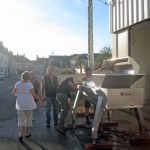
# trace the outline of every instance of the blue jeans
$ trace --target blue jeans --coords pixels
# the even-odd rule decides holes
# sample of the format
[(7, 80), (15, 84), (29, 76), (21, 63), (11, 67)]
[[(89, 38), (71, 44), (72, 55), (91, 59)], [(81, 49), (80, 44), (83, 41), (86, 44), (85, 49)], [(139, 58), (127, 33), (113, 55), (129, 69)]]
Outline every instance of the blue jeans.
[(53, 114), (54, 124), (57, 124), (58, 122), (58, 103), (56, 99), (56, 97), (46, 97), (46, 123), (49, 124), (50, 124), (51, 118), (51, 113), (50, 115), (51, 111), (51, 103), (53, 107)]

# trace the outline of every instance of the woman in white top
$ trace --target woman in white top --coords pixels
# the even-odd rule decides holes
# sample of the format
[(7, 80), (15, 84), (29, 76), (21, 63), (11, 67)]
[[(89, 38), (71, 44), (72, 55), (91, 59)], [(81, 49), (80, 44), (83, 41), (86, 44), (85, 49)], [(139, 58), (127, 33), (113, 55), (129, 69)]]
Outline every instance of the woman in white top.
[(25, 135), (27, 138), (31, 136), (31, 134), (29, 130), (32, 125), (32, 121), (33, 109), (37, 108), (36, 104), (34, 100), (35, 99), (41, 100), (42, 99), (35, 94), (33, 85), (30, 81), (29, 83), (30, 76), (30, 72), (26, 71), (21, 74), (21, 80), (16, 83), (12, 93), (13, 96), (17, 96), (16, 102), (16, 106), (18, 118), (19, 137), (19, 141), (22, 142), (23, 138), (22, 134), (23, 130), (23, 127), (25, 127)]

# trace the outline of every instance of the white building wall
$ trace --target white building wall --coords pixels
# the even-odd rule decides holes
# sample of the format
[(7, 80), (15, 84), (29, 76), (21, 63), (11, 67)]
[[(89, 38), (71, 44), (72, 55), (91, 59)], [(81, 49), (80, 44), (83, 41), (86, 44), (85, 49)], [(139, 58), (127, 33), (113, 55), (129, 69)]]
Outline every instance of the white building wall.
[(9, 56), (8, 55), (4, 55), (4, 72), (5, 76), (8, 76), (8, 72), (9, 60)]
[(128, 56), (128, 30), (126, 30), (121, 32), (120, 32), (117, 34), (118, 38), (118, 43), (117, 41), (118, 45), (117, 43), (118, 47), (118, 57), (123, 57)]
[(6, 55), (2, 53), (0, 53), (0, 72), (3, 72), (5, 76), (8, 76), (8, 67), (9, 57)]
[[(139, 87), (143, 86), (144, 84), (144, 99), (150, 101), (150, 49), (150, 41), (149, 43), (150, 35), (150, 0), (109, 0), (110, 4), (110, 33), (111, 31), (113, 36), (112, 41), (112, 53), (113, 57), (120, 57), (124, 55), (129, 55), (135, 59), (140, 65), (141, 69), (140, 68), (140, 73), (144, 73), (145, 75), (138, 83)], [(127, 29), (127, 34), (125, 33), (126, 31)]]
[(110, 5), (110, 32), (115, 32), (119, 30), (134, 24), (144, 20), (150, 18), (150, 0), (108, 0), (108, 1)]
[(128, 43), (129, 45), (129, 40), (128, 35), (129, 37), (128, 29), (124, 30), (123, 30), (114, 34), (111, 35), (113, 35), (112, 38), (112, 57), (115, 58), (121, 57), (125, 57), (129, 55), (129, 48)]
[(132, 28), (130, 32), (131, 37), (130, 40), (130, 47), (131, 51), (130, 52), (132, 57), (139, 63), (141, 68), (140, 69), (140, 73), (144, 73), (146, 75), (140, 81), (139, 85), (143, 85), (144, 82), (144, 91), (145, 99), (150, 101), (150, 41), (149, 43), (150, 35), (150, 21), (146, 21), (148, 22), (144, 22), (133, 27)]
[(9, 59), (9, 70), (8, 74), (9, 76), (13, 76), (16, 75), (16, 62), (14, 58), (12, 57), (14, 56), (10, 56)]
[(2, 53), (0, 53), (0, 72), (1, 72), (5, 71), (3, 70), (4, 66), (3, 67), (4, 63), (3, 65), (4, 54)]
[(117, 58), (118, 54), (117, 53), (117, 43), (116, 45), (117, 41), (117, 35), (116, 34), (112, 34), (112, 58)]

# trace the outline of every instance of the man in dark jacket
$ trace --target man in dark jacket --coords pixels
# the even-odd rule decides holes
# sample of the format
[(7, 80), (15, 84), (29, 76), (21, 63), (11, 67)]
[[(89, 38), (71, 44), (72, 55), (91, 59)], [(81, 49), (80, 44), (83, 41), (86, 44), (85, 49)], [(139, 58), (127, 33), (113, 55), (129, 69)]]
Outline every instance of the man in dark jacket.
[(53, 106), (53, 114), (54, 122), (54, 126), (57, 126), (58, 122), (58, 105), (56, 99), (56, 93), (58, 86), (58, 81), (57, 76), (54, 75), (54, 68), (50, 66), (47, 69), (47, 75), (43, 77), (41, 87), (41, 93), (42, 99), (45, 103), (46, 100), (46, 126), (49, 127), (50, 127), (51, 116), (50, 115), (51, 107), (51, 103)]
[(77, 91), (77, 86), (75, 85), (72, 77), (68, 77), (70, 78), (65, 79), (60, 85), (57, 92), (56, 97), (57, 100), (61, 109), (60, 117), (58, 122), (58, 126), (57, 126), (56, 130), (62, 134), (65, 134), (64, 130), (64, 126), (65, 120), (67, 116), (68, 112), (68, 109), (70, 109), (69, 102), (68, 103), (68, 98), (70, 98), (70, 95), (71, 89), (76, 89)]

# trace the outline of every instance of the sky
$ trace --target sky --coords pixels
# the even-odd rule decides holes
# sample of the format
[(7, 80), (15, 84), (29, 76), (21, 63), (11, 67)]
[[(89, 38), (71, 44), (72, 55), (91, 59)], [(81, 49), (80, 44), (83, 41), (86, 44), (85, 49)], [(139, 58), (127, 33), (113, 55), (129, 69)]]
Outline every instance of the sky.
[[(31, 60), (35, 60), (37, 55), (39, 57), (43, 57), (47, 58), (51, 55), (70, 55), (75, 54), (88, 53), (88, 9), (87, 0), (0, 0), (0, 41), (3, 41), (3, 45), (8, 48), (8, 50), (12, 51), (14, 55), (24, 55)], [(94, 53), (98, 53), (103, 47), (107, 46), (111, 46), (111, 35), (109, 31), (109, 7), (102, 2), (107, 2), (107, 0), (93, 0), (93, 45)]]

